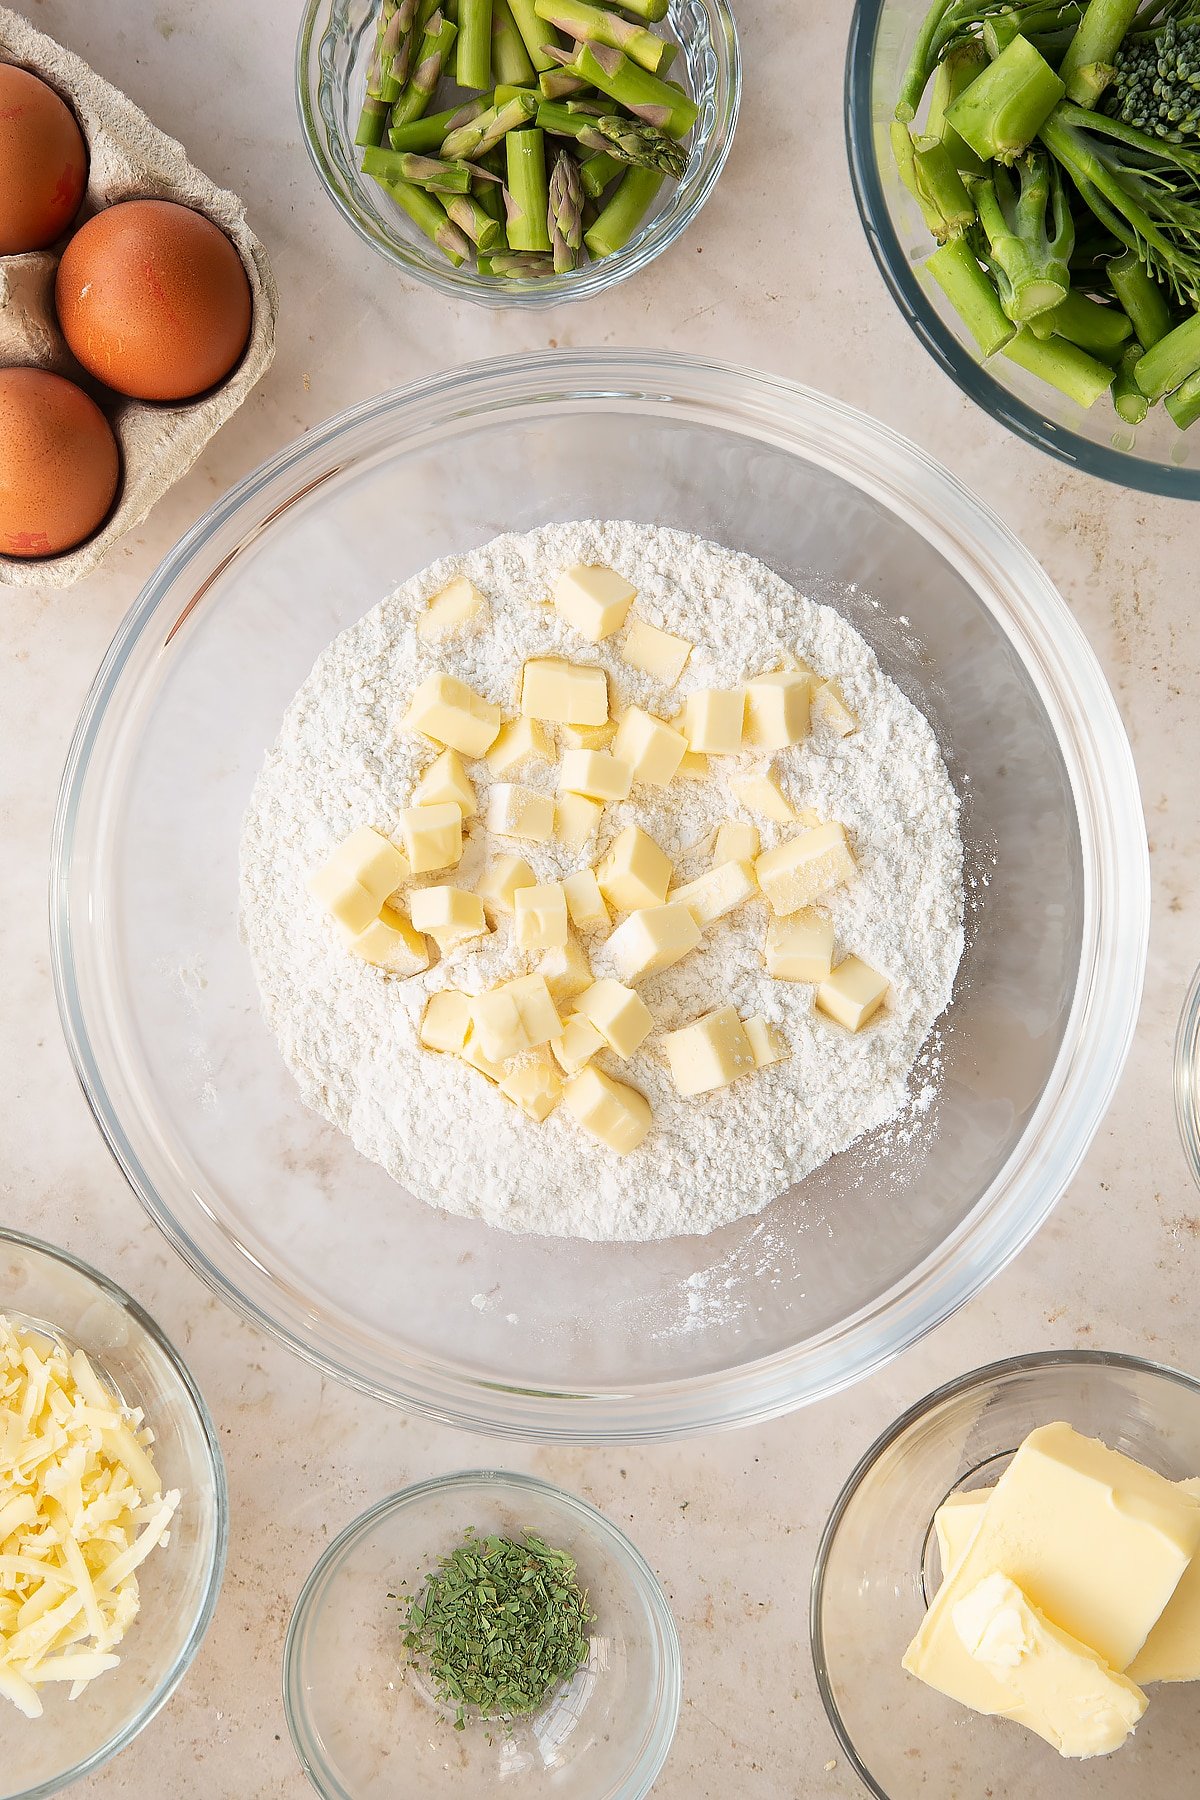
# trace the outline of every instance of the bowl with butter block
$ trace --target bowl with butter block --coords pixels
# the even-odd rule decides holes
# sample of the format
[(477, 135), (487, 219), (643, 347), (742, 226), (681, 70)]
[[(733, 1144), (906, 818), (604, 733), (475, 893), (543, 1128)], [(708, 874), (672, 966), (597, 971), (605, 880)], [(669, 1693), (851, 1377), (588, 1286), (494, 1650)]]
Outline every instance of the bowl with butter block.
[(1119, 1354), (1062, 1351), (1018, 1358), (969, 1373), (910, 1408), (869, 1450), (843, 1489), (824, 1533), (814, 1574), (811, 1617), (814, 1661), (824, 1704), (846, 1753), (871, 1794), (894, 1800), (932, 1791), (963, 1796), (1032, 1792), (1178, 1800), (1195, 1790), (1200, 1653), (1200, 1384), (1190, 1376)]

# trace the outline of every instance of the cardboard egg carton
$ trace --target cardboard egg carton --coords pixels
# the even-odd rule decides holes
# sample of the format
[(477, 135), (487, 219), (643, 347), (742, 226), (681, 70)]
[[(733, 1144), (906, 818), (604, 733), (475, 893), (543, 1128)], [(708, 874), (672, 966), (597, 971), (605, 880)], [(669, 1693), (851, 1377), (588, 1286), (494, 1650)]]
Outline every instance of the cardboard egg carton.
[(238, 408), (269, 365), (274, 351), (277, 292), (263, 246), (247, 226), (243, 204), (234, 194), (218, 188), (190, 163), (181, 145), (156, 128), (131, 101), (74, 55), (10, 10), (0, 7), (0, 62), (16, 63), (48, 81), (72, 106), (90, 151), (88, 185), (78, 224), (110, 204), (133, 198), (160, 198), (179, 202), (205, 214), (225, 232), (240, 254), (252, 291), (252, 333), (240, 362), (222, 385), (194, 401), (149, 404), (113, 394), (84, 374), (69, 353), (58, 327), (53, 300), (60, 248), (0, 258), (0, 367), (36, 365), (73, 379), (99, 402), (121, 447), (122, 474), (116, 502), (104, 525), (80, 546), (59, 556), (28, 560), (0, 556), (0, 585), (65, 588), (94, 569), (124, 532), (139, 524), (162, 495), (188, 470), (212, 436)]

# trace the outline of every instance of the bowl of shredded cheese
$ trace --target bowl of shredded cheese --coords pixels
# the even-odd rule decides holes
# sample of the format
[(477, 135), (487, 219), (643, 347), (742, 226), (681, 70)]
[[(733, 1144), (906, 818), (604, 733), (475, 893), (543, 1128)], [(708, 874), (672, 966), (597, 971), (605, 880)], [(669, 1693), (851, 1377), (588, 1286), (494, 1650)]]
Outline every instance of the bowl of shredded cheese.
[(197, 1650), (215, 1610), (227, 1547), (227, 1502), (222, 1456), (203, 1400), (173, 1348), (135, 1302), (107, 1279), (63, 1252), (13, 1232), (0, 1231), (0, 1695), (4, 1749), (0, 1773), (2, 1800), (50, 1795), (103, 1764), (132, 1740), (170, 1697)]

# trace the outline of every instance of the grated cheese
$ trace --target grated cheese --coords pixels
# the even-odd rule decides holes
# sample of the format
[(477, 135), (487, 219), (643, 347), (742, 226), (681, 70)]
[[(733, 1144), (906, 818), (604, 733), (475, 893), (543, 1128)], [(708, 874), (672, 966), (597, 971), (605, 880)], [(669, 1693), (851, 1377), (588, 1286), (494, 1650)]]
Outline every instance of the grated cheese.
[(104, 1384), (84, 1353), (0, 1316), (0, 1694), (32, 1719), (42, 1715), (41, 1686), (67, 1682), (71, 1700), (121, 1660), (114, 1652), (140, 1609), (136, 1569), (164, 1541), (181, 1498), (177, 1489), (164, 1494), (149, 1451), (153, 1440), (140, 1411), (126, 1407)]

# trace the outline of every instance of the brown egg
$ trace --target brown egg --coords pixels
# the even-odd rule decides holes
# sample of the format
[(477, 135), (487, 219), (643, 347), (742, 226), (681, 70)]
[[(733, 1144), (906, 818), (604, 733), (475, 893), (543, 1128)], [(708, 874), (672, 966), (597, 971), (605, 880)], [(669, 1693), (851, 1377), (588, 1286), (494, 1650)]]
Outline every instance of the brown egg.
[(42, 369), (22, 367), (0, 370), (0, 555), (31, 558), (60, 554), (83, 541), (101, 524), (112, 505), (119, 479), (119, 453), (112, 429), (96, 404), (76, 384)]
[(0, 254), (17, 254), (46, 247), (65, 232), (79, 210), (86, 184), (89, 153), (73, 113), (54, 89), (24, 69), (0, 62)]
[(158, 401), (185, 400), (214, 386), (228, 374), (245, 349), (251, 322), (251, 290), (241, 259), (225, 234), (202, 214), (172, 202), (138, 199), (111, 206), (90, 219), (69, 242), (57, 273), (56, 304), (60, 324), (70, 348), (83, 367), (111, 388), (135, 398)]

